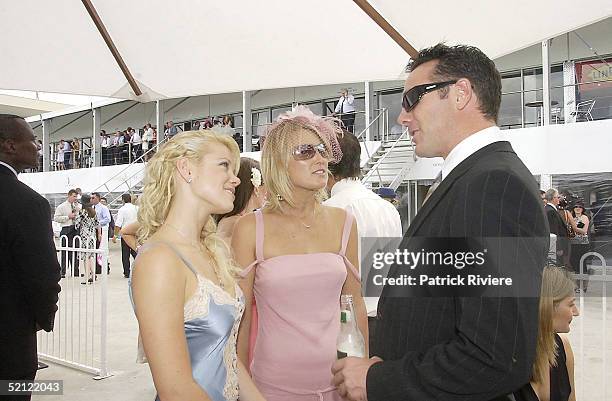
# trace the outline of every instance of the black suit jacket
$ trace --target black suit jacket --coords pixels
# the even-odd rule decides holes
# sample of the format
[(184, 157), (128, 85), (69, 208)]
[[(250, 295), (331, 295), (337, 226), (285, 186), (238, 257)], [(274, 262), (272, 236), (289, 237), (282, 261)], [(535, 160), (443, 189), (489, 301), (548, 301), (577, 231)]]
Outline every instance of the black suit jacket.
[(546, 214), (550, 228), (550, 233), (555, 234), (560, 238), (564, 238), (568, 237), (567, 226), (560, 214), (559, 211), (552, 206), (548, 204), (545, 207)]
[(50, 206), (46, 199), (18, 180), (11, 170), (0, 164), (0, 379), (16, 378), (35, 371), (37, 366), (36, 328), (52, 331), (58, 300), (60, 273), (52, 232)]
[[(433, 400), (451, 401), (456, 400), (484, 401), (504, 397), (529, 381), (533, 363), (538, 329), (538, 298), (444, 297), (390, 297), (391, 288), (385, 287), (378, 306), (378, 322), (372, 354), (380, 356), (385, 362), (374, 364), (367, 373), (368, 401)], [(517, 156), (508, 142), (496, 142), (481, 149), (459, 164), (443, 181), (418, 213), (405, 235), (401, 247), (407, 247), (412, 237), (449, 237), (453, 238), (496, 237), (513, 238), (516, 249), (507, 249), (505, 255), (515, 255), (515, 258), (500, 258), (500, 269), (509, 269), (525, 263), (533, 267), (535, 294), (539, 294), (541, 271), (546, 261), (549, 232), (537, 185), (532, 175)], [(392, 265), (389, 276), (397, 276), (402, 271)]]

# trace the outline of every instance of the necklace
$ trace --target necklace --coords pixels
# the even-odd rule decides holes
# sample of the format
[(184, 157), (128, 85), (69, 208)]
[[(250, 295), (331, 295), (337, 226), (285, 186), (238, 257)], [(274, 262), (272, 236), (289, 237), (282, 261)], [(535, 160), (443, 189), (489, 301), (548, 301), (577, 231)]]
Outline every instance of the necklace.
[[(310, 224), (305, 224), (301, 217), (293, 216), (289, 215), (289, 216), (294, 217), (301, 223), (301, 225), (307, 229), (310, 229), (313, 225), (315, 221), (316, 208), (317, 207), (313, 208), (313, 214), (312, 223)], [(280, 209), (286, 214), (282, 208)]]
[(188, 235), (178, 228), (170, 223), (163, 223), (171, 228), (184, 238), (189, 241), (191, 246), (195, 248), (202, 253), (206, 254), (206, 256), (210, 258), (212, 267), (218, 282), (221, 289), (225, 290), (224, 284), (220, 274), (218, 270), (218, 267), (213, 257), (212, 258), (207, 249), (198, 241), (191, 240)]

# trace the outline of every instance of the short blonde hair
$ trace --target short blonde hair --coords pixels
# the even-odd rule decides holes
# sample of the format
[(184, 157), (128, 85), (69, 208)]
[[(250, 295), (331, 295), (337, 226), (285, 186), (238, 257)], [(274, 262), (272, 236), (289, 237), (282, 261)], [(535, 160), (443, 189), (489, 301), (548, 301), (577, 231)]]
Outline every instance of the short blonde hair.
[[(146, 167), (143, 191), (140, 201), (138, 216), (140, 227), (138, 231), (138, 241), (143, 243), (160, 229), (165, 221), (176, 192), (176, 185), (175, 178), (176, 164), (179, 159), (186, 159), (194, 163), (199, 163), (208, 152), (210, 145), (215, 143), (223, 145), (230, 150), (233, 158), (235, 173), (237, 173), (240, 165), (240, 154), (238, 146), (234, 139), (226, 135), (219, 135), (210, 130), (201, 130), (199, 131), (186, 131), (173, 137), (151, 158)], [(229, 250), (223, 240), (216, 235), (216, 225), (211, 215), (203, 230), (200, 239), (202, 244), (210, 253), (213, 260), (226, 282), (232, 282), (238, 270), (229, 257)]]
[(532, 380), (538, 383), (542, 383), (550, 366), (557, 366), (558, 349), (554, 337), (555, 333), (553, 325), (554, 313), (560, 302), (569, 297), (574, 296), (576, 286), (568, 271), (562, 268), (551, 265), (544, 268), (542, 276), (542, 282), (539, 306), (539, 327), (536, 348), (536, 355), (533, 367)]
[[(295, 120), (284, 120), (272, 128), (265, 137), (261, 158), (261, 166), (263, 178), (266, 184), (269, 195), (265, 208), (269, 210), (281, 210), (281, 202), (279, 195), (289, 206), (294, 207), (295, 203), (293, 196), (294, 187), (289, 176), (288, 170), (289, 162), (293, 156), (292, 155), (293, 148), (298, 144), (297, 141), (303, 131), (309, 132), (320, 138), (320, 136), (314, 129), (303, 123)], [(327, 198), (327, 194), (324, 187), (315, 194), (316, 201), (321, 202)]]

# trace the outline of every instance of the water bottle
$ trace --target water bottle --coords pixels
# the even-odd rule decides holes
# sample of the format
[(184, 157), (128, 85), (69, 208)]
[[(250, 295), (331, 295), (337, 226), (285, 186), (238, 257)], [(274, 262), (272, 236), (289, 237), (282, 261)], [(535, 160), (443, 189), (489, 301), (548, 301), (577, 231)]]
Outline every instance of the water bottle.
[(340, 332), (337, 339), (337, 358), (340, 359), (350, 356), (357, 357), (366, 357), (365, 352), (365, 344), (364, 339), (361, 333), (358, 329), (354, 311), (352, 295), (341, 295)]

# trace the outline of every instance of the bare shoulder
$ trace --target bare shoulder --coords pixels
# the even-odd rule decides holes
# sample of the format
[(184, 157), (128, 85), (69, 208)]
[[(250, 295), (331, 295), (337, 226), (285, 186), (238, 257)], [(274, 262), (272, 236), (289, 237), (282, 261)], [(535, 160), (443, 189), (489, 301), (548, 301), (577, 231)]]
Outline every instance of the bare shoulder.
[(169, 246), (159, 243), (155, 244), (145, 244), (140, 250), (135, 260), (132, 272), (132, 286), (135, 288), (142, 287), (175, 286), (183, 286), (185, 281), (185, 271), (178, 266), (181, 262), (175, 253)]
[(251, 212), (235, 220), (234, 225), (234, 235), (239, 235), (242, 237), (247, 237), (254, 236), (256, 227), (256, 222), (255, 213)]
[(574, 358), (573, 351), (571, 345), (571, 344), (567, 335), (561, 334), (559, 334), (560, 338), (561, 338), (564, 349), (568, 363), (573, 363)]
[(343, 224), (346, 218), (347, 212), (342, 208), (322, 205), (322, 210), (325, 215), (332, 221), (339, 224)]

